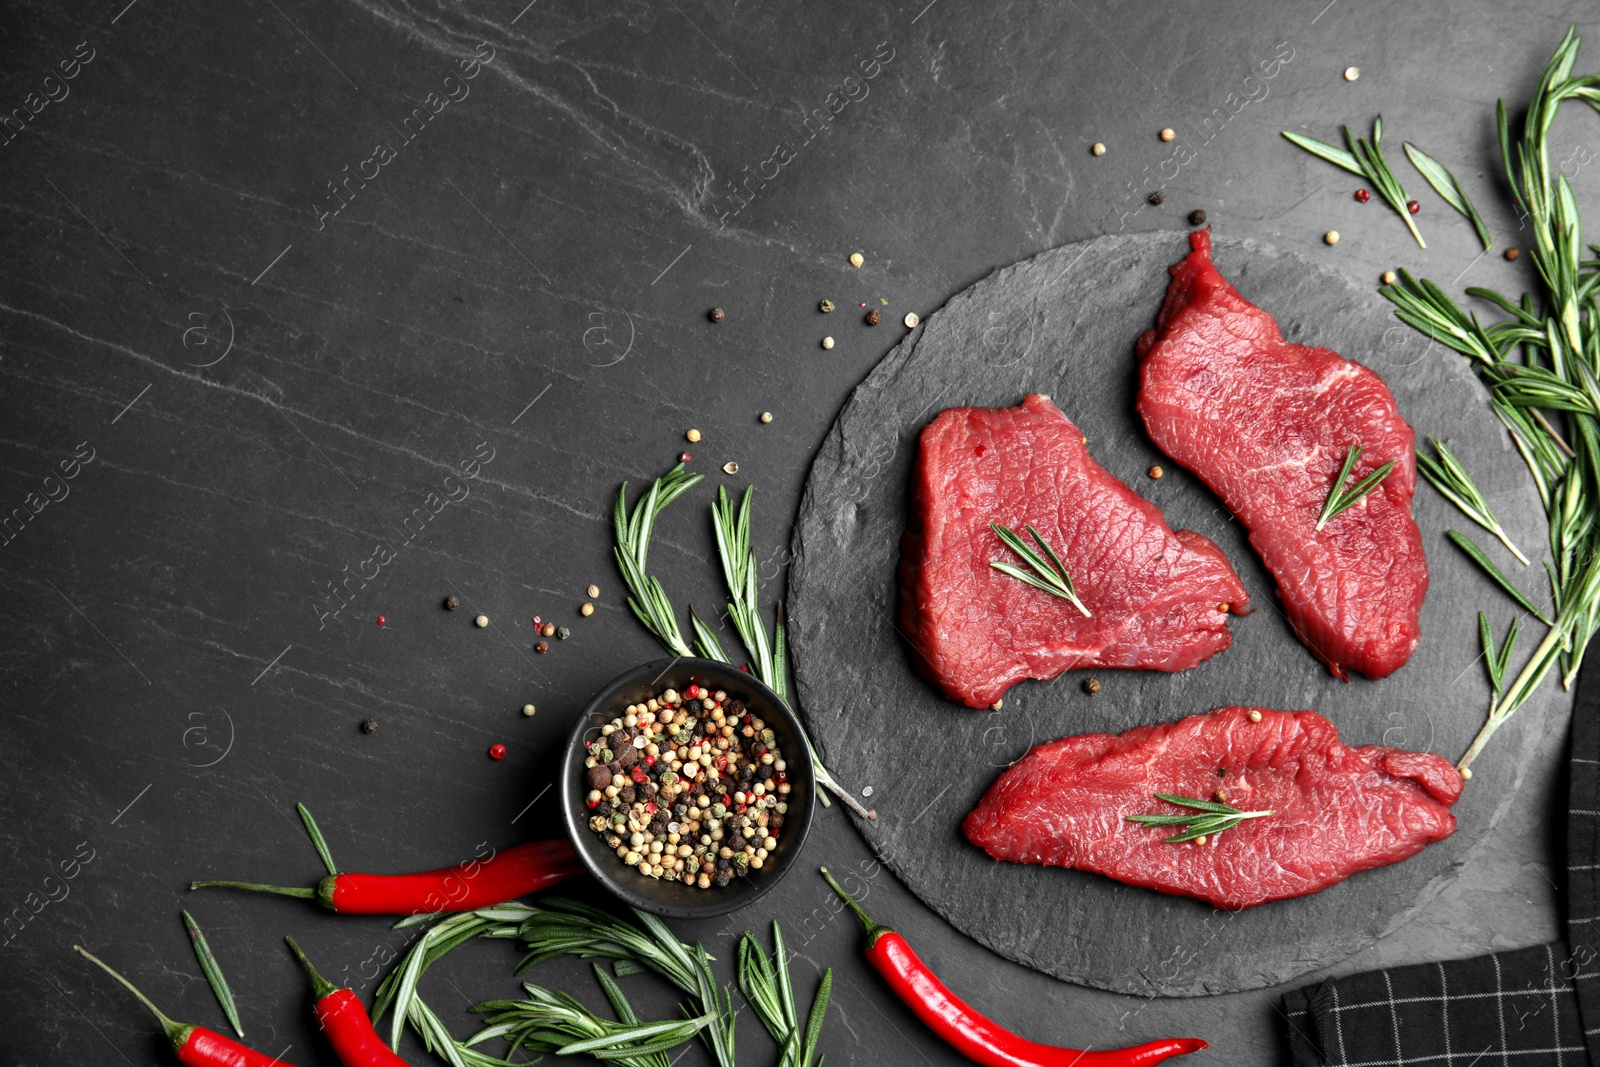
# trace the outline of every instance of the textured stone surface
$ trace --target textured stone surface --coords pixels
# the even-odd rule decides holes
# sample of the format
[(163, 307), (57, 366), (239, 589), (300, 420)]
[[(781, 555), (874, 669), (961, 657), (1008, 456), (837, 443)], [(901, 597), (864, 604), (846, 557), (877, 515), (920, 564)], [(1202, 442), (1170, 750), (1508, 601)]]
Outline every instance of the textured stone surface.
[[(306, 1008), (304, 980), (277, 937), (292, 932), (328, 975), (366, 995), (406, 938), (382, 920), (329, 916), (296, 901), (185, 893), (197, 873), (311, 884), (321, 867), (291, 818), (296, 799), (309, 803), (346, 868), (401, 871), (554, 832), (551, 775), (570, 718), (605, 681), (660, 652), (622, 607), (608, 541), (613, 492), (670, 467), (691, 422), (704, 432), (695, 466), (758, 487), (754, 536), (767, 603), (782, 590), (792, 524), (810, 463), (849, 392), (899, 339), (904, 312), (928, 313), (996, 268), (1098, 233), (1179, 230), (1183, 213), (1204, 207), (1224, 231), (1306, 251), (1362, 286), (1403, 265), (1444, 284), (1527, 288), (1533, 269), (1480, 253), (1472, 233), (1395, 157), (1400, 178), (1423, 203), (1424, 253), (1382, 204), (1353, 201), (1353, 178), (1288, 146), (1282, 128), (1328, 137), (1383, 110), (1393, 143), (1410, 136), (1455, 170), (1503, 243), (1525, 243), (1495, 175), (1493, 101), (1525, 101), (1545, 56), (1585, 5), (1221, 1), (1201, 6), (1095, 2), (930, 3), (441, 0), (23, 3), (3, 5), (3, 110), (39, 109), (0, 155), (0, 513), (9, 514), (84, 440), (97, 455), (0, 555), (0, 914), (32, 917), (6, 928), (0, 995), (25, 1009), (0, 1031), (0, 1063), (170, 1063), (144, 1010), (69, 950), (77, 942), (103, 952), (176, 1018), (221, 1026), (175, 911), (194, 911), (235, 988), (250, 1041), (301, 1066), (334, 1061)], [(926, 908), (881, 865), (838, 806), (820, 813), (806, 855), (841, 872), (974, 1004), (1036, 1040), (1099, 1047), (1184, 1031), (1213, 1041), (1193, 1063), (1280, 1064), (1273, 989), (1206, 999), (1145, 999), (1067, 984), (990, 953)], [(1503, 821), (1430, 906), (1335, 970), (1535, 943), (1556, 934), (1557, 728)], [(753, 914), (679, 930), (723, 946), (720, 976), (732, 978), (731, 933), (781, 919), (804, 991), (831, 965), (836, 995), (823, 1045), (829, 1064), (961, 1063), (884, 990), (822, 881), (795, 873)], [(650, 562), (680, 608), (722, 603), (705, 512), (709, 483), (667, 513)], [(319, 205), (485, 40), (496, 58), (323, 227)], [(468, 1001), (516, 993), (509, 945), (466, 947), (423, 983), (448, 1025), (469, 1032)], [(410, 537), (396, 529), (482, 441), (496, 450), (470, 493)], [(1561, 155), (1591, 216), (1593, 117), (1562, 119)], [(406, 544), (335, 618), (316, 614), (329, 585), (361, 570), (379, 538)], [(601, 1004), (586, 963), (541, 964), (530, 977)], [(851, 100), (831, 95), (883, 41), (894, 54)], [(42, 80), (83, 43), (94, 55), (48, 104)], [(771, 1062), (770, 1045), (748, 1010), (740, 1018), (741, 1062)], [(533, 614), (571, 625), (573, 638), (532, 654)], [(96, 855), (66, 887), (43, 879), (83, 840)], [(674, 998), (634, 979), (641, 1013), (675, 1016)], [(1471, 673), (1459, 685), (1462, 715), (1476, 715), (1484, 689)], [(757, 175), (783, 138), (796, 152), (764, 186)], [(862, 326), (860, 302), (890, 299), (882, 326)], [(574, 613), (590, 581), (603, 589), (592, 618)], [(802, 120), (830, 108), (829, 132), (806, 136)], [(1162, 164), (1184, 145), (1196, 154), (1177, 174)], [(736, 215), (728, 182), (758, 193)], [(436, 605), (454, 589), (469, 607), (452, 616)], [(1501, 760), (1525, 743), (1514, 733), (1495, 743)], [(462, 616), (477, 608), (496, 624), (479, 632)], [(710, 1062), (693, 1047), (677, 1067)]]
[[(1415, 508), (1429, 557), (1431, 585), (1422, 616), (1423, 638), (1408, 665), (1384, 681), (1339, 683), (1296, 640), (1241, 526), (1197, 480), (1168, 461), (1146, 439), (1132, 403), (1137, 386), (1134, 342), (1155, 318), (1172, 263), (1189, 247), (1180, 234), (1110, 236), (1064, 246), (1004, 269), (959, 294), (884, 359), (847, 403), (813, 467), (795, 539), (791, 611), (800, 693), (829, 766), (848, 781), (874, 781), (878, 818), (863, 828), (875, 851), (921, 898), (958, 928), (1005, 956), (1072, 981), (1135, 994), (1198, 995), (1271, 985), (1338, 961), (1401, 925), (1431, 900), (1509, 806), (1538, 753), (1536, 724), (1558, 725), (1569, 702), (1546, 691), (1522, 711), (1521, 730), (1500, 734), (1456, 807), (1458, 833), (1404, 863), (1360, 874), (1319, 894), (1231, 914), (1194, 900), (1128, 887), (1086, 872), (997, 863), (964, 841), (958, 824), (996, 775), (1034, 744), (1075, 733), (1112, 732), (1231, 704), (1322, 711), (1350, 745), (1381, 743), (1459, 756), (1482, 722), (1476, 608), (1497, 602), (1489, 581), (1442, 536), (1460, 517), (1436, 492), (1423, 487)], [(1254, 613), (1232, 621), (1233, 647), (1185, 672), (1075, 671), (1012, 688), (999, 713), (975, 712), (945, 698), (913, 672), (910, 649), (897, 633), (894, 572), (917, 433), (938, 410), (956, 405), (1007, 406), (1029, 392), (1047, 393), (1086, 434), (1095, 459), (1163, 509), (1174, 528), (1196, 529), (1224, 548), (1249, 589)], [(1275, 315), (1291, 341), (1329, 346), (1381, 372), (1418, 436), (1437, 435), (1470, 464), (1495, 511), (1522, 545), (1540, 543), (1539, 501), (1465, 363), (1440, 348), (1413, 362), (1383, 300), (1318, 263), (1255, 242), (1216, 235), (1216, 264), (1246, 297)], [(1091, 698), (1079, 684), (1094, 675), (1103, 691)], [(1168, 471), (1159, 481), (1145, 475), (1158, 462)], [(1468, 939), (1463, 952), (1488, 947)]]

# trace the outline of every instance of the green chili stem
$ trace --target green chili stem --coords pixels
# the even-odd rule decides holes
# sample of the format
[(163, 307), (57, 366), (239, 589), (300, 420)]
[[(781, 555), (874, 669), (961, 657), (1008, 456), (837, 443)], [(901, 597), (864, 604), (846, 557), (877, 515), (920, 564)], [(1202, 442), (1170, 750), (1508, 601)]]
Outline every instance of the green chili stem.
[(282, 895), (303, 899), (316, 899), (316, 890), (311, 888), (287, 887), (235, 881), (209, 880), (191, 882), (191, 890), (206, 887), (216, 887), (231, 888)]
[(163, 1013), (141, 991), (122, 975), (80, 945), (73, 945), (75, 950), (101, 968), (129, 991), (156, 1017), (175, 1049), (181, 1048), (195, 1028), (193, 1025), (176, 1022)]
[(846, 903), (865, 927), (869, 940), (869, 946), (877, 941), (881, 936), (895, 932), (890, 928), (876, 923), (837, 882), (825, 866), (819, 870), (827, 882)]
[(338, 988), (321, 976), (309, 959), (292, 937), (286, 935), (284, 939), (291, 951), (306, 971), (312, 982), (314, 998), (319, 1001), (325, 997), (337, 991)]

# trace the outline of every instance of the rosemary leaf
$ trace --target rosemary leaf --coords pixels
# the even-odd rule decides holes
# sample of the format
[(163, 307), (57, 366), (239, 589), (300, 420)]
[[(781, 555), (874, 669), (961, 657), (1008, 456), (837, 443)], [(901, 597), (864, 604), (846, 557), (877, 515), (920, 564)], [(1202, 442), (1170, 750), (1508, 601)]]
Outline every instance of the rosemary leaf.
[(1157, 793), (1156, 797), (1169, 803), (1210, 813), (1225, 814), (1237, 814), (1237, 810), (1225, 804), (1219, 802), (1168, 794)]
[(332, 860), (330, 851), (324, 838), (310, 812), (303, 803), (296, 803), (297, 811), (312, 842), (329, 875), (335, 875), (339, 873)]
[(1476, 209), (1452, 173), (1441, 164), (1411, 142), (1403, 142), (1403, 149), (1413, 165), (1444, 200), (1471, 222), (1485, 251), (1492, 249), (1492, 239), (1486, 223)]
[(1526, 610), (1548, 626), (1552, 625), (1551, 620), (1524, 595), (1503, 573), (1479, 546), (1469, 538), (1455, 530), (1448, 530), (1445, 535), (1484, 571), (1487, 575), (1491, 579), (1515, 601)]
[(243, 1037), (244, 1033), (233, 994), (200, 927), (187, 910), (182, 910), (181, 915), (198, 962), (219, 1005), (238, 1036)]
[(1356, 158), (1351, 152), (1315, 138), (1287, 131), (1282, 131), (1282, 136), (1303, 149), (1331, 163), (1359, 176), (1366, 177), (1366, 173)]
[(1478, 616), (1480, 644), (1489, 675), (1493, 696), (1490, 703), (1494, 702), (1502, 688), (1503, 675), (1501, 671), (1491, 622), (1487, 614), (1480, 610)]
[(820, 1067), (822, 1060), (816, 1055), (827, 1009), (830, 1003), (833, 975), (830, 967), (823, 974), (808, 1014), (806, 1027), (802, 1039), (798, 1056), (793, 1062), (801, 1067), (814, 1063)]
[(1490, 703), (1491, 715), (1505, 686), (1506, 673), (1520, 632), (1521, 616), (1513, 619), (1504, 642), (1497, 647), (1493, 634), (1492, 625), (1486, 613), (1480, 611), (1478, 615), (1480, 639), (1490, 683), (1491, 694)]

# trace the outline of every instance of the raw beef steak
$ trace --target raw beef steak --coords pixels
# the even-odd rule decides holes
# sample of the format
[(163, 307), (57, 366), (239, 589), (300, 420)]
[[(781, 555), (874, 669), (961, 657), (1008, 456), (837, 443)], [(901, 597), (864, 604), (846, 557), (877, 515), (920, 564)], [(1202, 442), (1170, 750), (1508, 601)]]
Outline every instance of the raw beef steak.
[[(1299, 638), (1343, 681), (1351, 667), (1376, 680), (1406, 664), (1420, 637), (1418, 619), (1429, 581), (1420, 535), (1410, 509), (1415, 483), (1414, 436), (1378, 374), (1329, 350), (1286, 342), (1272, 316), (1248, 303), (1217, 271), (1211, 262), (1209, 230), (1190, 234), (1191, 254), (1170, 269), (1172, 279), (1155, 328), (1140, 340), (1141, 384), (1137, 406), (1153, 442), (1173, 459), (1202, 478), (1249, 530), (1251, 542), (1278, 584), (1284, 612)], [(1349, 485), (1392, 459), (1396, 467), (1379, 487), (1316, 531), (1318, 518), (1352, 443), (1365, 447)]]
[[(990, 706), (1013, 684), (1026, 678), (1047, 679), (1072, 668), (1111, 667), (1180, 671), (1201, 662), (1231, 644), (1227, 612), (1243, 610), (1248, 595), (1219, 548), (1197, 533), (1170, 530), (1160, 511), (1098, 465), (1089, 455), (1082, 432), (1043, 395), (1029, 395), (1019, 407), (1002, 409), (961, 408), (945, 410), (924, 428), (912, 484), (911, 520), (902, 542), (899, 567), (901, 628), (912, 644), (916, 667), (951, 697), (977, 709)], [(1060, 556), (1091, 616), (1086, 618), (1070, 603), (991, 568), (990, 561), (1020, 562), (988, 526), (992, 519), (1019, 532), (1030, 523)]]
[[(1339, 742), (1336, 728), (1320, 714), (1231, 707), (1168, 724), (1139, 727), (1118, 735), (1092, 733), (1038, 745), (997, 779), (963, 824), (967, 838), (997, 859), (1081, 869), (1170, 894), (1193, 896), (1230, 911), (1317, 892), (1355, 873), (1402, 860), (1454, 832), (1455, 820), (1448, 808), (1459, 796), (1463, 781), (1453, 765), (1441, 757), (1382, 746), (1349, 747)], [(1144, 826), (1127, 820), (1134, 814), (1181, 814), (1184, 808), (1156, 799), (1158, 793), (1221, 801), (1241, 811), (1273, 811), (1271, 816), (1247, 819), (1201, 843), (1167, 844), (1181, 828)]]

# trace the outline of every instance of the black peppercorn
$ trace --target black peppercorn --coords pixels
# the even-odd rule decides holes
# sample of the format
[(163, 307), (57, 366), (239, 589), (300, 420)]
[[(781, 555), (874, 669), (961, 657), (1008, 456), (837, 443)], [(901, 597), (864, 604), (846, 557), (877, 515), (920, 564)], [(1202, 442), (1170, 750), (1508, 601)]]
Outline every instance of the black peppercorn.
[(729, 884), (732, 878), (732, 873), (730, 869), (719, 869), (716, 874), (714, 880), (716, 885), (720, 887), (724, 887)]
[(1153, 205), (1159, 205), (1163, 203), (1165, 199), (1164, 193), (1158, 190), (1150, 194), (1149, 201)]
[(376, 720), (368, 717), (361, 722), (360, 727), (363, 733), (371, 734), (376, 730), (378, 725)]
[(719, 307), (713, 307), (709, 313), (710, 322), (717, 323), (724, 321), (725, 317), (725, 313), (723, 309)]
[(443, 605), (446, 610), (452, 611), (457, 610), (460, 606), (460, 601), (458, 596), (451, 594), (444, 599)]
[(628, 804), (632, 804), (636, 799), (637, 794), (634, 786), (630, 784), (623, 787), (619, 792), (618, 796), (621, 801)]
[(881, 320), (881, 316), (879, 310), (875, 308), (869, 311), (865, 317), (865, 321), (868, 326), (876, 326)]
[(726, 703), (727, 715), (734, 717), (738, 717), (745, 714), (746, 708), (744, 704), (738, 699), (732, 699)]
[(1207, 219), (1206, 212), (1200, 209), (1195, 209), (1189, 216), (1189, 222), (1195, 226), (1200, 226), (1205, 224)]

